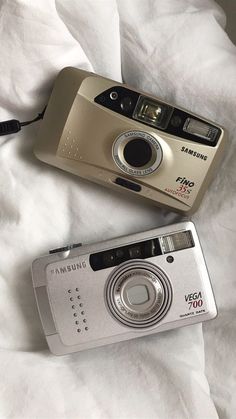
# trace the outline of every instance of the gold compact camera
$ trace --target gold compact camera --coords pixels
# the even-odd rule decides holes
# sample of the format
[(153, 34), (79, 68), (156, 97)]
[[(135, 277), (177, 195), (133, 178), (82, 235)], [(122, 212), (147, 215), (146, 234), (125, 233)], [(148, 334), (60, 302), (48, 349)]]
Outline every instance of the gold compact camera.
[(150, 95), (98, 75), (71, 67), (67, 67), (60, 72), (56, 80), (42, 123), (37, 143), (34, 152), (40, 160), (87, 179), (109, 187), (145, 198), (162, 207), (188, 214), (196, 210), (201, 200), (221, 156), (225, 140), (225, 130), (216, 124), (183, 109), (176, 107)]

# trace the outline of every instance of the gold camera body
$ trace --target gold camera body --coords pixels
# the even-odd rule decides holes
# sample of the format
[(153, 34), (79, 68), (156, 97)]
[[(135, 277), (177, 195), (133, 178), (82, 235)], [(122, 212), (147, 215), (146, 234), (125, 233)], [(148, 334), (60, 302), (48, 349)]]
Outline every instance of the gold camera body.
[(223, 128), (190, 112), (167, 103), (157, 98), (101, 76), (71, 67), (67, 67), (60, 72), (57, 78), (40, 128), (39, 137), (34, 150), (35, 154), (40, 160), (94, 182), (147, 199), (158, 205), (181, 213), (190, 214), (197, 209), (222, 154), (226, 136)]

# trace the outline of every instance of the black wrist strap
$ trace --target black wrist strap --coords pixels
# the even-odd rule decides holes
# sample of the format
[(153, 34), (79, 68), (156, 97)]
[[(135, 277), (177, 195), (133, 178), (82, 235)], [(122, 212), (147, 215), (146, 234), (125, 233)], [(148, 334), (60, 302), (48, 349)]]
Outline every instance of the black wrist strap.
[(15, 119), (0, 122), (0, 136), (8, 135), (11, 134), (16, 133), (21, 130), (21, 127), (28, 125), (41, 119), (43, 119), (44, 114), (46, 109), (46, 105), (42, 112), (38, 114), (35, 118), (29, 121), (21, 122)]

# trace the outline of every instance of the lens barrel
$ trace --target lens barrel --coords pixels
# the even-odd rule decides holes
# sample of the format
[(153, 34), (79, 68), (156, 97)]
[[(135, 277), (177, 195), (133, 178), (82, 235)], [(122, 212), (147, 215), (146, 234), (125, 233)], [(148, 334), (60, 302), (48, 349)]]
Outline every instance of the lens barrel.
[(121, 134), (114, 140), (112, 151), (112, 155), (115, 163), (122, 171), (134, 176), (145, 176), (151, 174), (158, 168), (162, 161), (163, 153), (159, 142), (156, 137), (144, 131), (133, 130), (135, 131), (128, 131)]
[(114, 271), (108, 279), (106, 287), (106, 301), (109, 312), (120, 322), (126, 325), (137, 329), (151, 327), (158, 323), (166, 314), (170, 307), (172, 299), (172, 291), (169, 279), (163, 271), (157, 266), (145, 261), (137, 260), (122, 264)]

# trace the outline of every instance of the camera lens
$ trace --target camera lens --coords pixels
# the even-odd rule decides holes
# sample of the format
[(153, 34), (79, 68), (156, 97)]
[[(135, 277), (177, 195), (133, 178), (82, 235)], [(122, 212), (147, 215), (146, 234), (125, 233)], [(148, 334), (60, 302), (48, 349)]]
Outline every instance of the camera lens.
[(129, 97), (125, 97), (121, 100), (120, 105), (120, 106), (123, 112), (128, 112), (132, 109), (133, 103), (131, 98)]
[(112, 149), (112, 156), (115, 163), (119, 168), (121, 170), (130, 175), (133, 175), (137, 177), (146, 176), (152, 174), (159, 166), (161, 164), (163, 155), (161, 145), (155, 136), (147, 132), (140, 130), (131, 130), (121, 133), (115, 140)]
[(158, 323), (166, 314), (170, 307), (172, 298), (172, 292), (171, 285), (167, 276), (159, 267), (145, 261), (134, 260), (119, 265), (111, 274), (108, 278), (106, 286), (106, 302), (111, 315), (127, 326), (135, 328), (143, 328), (150, 327)]
[(150, 145), (143, 139), (137, 138), (138, 139), (133, 139), (127, 143), (124, 149), (124, 157), (127, 163), (131, 166), (136, 167), (140, 167), (144, 166), (151, 160), (152, 154), (152, 150)]

